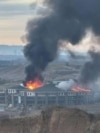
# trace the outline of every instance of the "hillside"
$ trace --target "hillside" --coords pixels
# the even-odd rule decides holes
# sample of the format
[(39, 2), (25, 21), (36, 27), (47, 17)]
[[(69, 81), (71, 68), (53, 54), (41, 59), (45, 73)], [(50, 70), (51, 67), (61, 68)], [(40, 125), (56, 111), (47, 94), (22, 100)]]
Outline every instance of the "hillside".
[(41, 113), (39, 116), (27, 118), (11, 119), (5, 119), (0, 121), (0, 133), (100, 133), (100, 115), (95, 115), (89, 114), (85, 112), (78, 109), (59, 108), (52, 108), (41, 112)]
[[(47, 83), (47, 81), (62, 80), (66, 80), (71, 78), (75, 78), (78, 77), (80, 71), (80, 67), (78, 66), (79, 67), (75, 66), (69, 66), (65, 64), (67, 63), (56, 63), (52, 62), (54, 63), (50, 63), (43, 74), (44, 79)], [(24, 80), (25, 76), (25, 64), (23, 65), (24, 64), (20, 64), (16, 65), (4, 66), (0, 67), (0, 80), (4, 80), (5, 82), (4, 84), (0, 84), (1, 88), (3, 86), (14, 86), (12, 85), (16, 86), (14, 85), (19, 84)]]

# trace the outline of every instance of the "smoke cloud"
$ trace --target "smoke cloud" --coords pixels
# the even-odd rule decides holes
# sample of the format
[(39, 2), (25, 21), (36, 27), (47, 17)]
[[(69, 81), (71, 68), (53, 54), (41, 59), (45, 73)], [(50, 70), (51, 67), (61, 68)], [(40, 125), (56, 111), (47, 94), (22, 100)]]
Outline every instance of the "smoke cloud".
[[(27, 76), (26, 77), (26, 81), (29, 80), (34, 80), (38, 76), (41, 80), (42, 78), (42, 72), (48, 64), (50, 62), (56, 57), (56, 54), (60, 44), (59, 42), (62, 41), (68, 41), (75, 45), (83, 38), (85, 34), (87, 29), (91, 29), (94, 33), (95, 35), (99, 35), (100, 33), (100, 0), (45, 0), (44, 3), (48, 8), (51, 12), (41, 17), (36, 20), (32, 20), (28, 23), (27, 28), (27, 33), (26, 37), (27, 41), (27, 45), (25, 46), (24, 53), (26, 57), (30, 62), (31, 63), (27, 66), (26, 71)], [(99, 60), (97, 54), (90, 54), (93, 58), (93, 63), (98, 63), (99, 66), (100, 64), (97, 62), (95, 62), (95, 59)], [(85, 71), (87, 70), (82, 70)]]
[(100, 52), (97, 52), (94, 50), (90, 51), (89, 52), (89, 53), (91, 57), (91, 61), (90, 61), (85, 64), (81, 73), (81, 78), (80, 79), (81, 83), (85, 84), (89, 84), (89, 83), (97, 81), (97, 80), (100, 75)]

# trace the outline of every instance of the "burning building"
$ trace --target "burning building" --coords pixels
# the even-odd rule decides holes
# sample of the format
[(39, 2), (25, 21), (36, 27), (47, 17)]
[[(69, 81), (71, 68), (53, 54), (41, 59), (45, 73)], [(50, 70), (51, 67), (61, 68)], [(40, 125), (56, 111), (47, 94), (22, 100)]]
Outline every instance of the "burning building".
[[(91, 82), (95, 82), (95, 80), (97, 80), (100, 75), (100, 54), (98, 50), (96, 52), (94, 48), (93, 48), (88, 52), (91, 57), (91, 61), (87, 62), (83, 68), (79, 78), (78, 81), (77, 85), (72, 87), (71, 89), (65, 90), (60, 89), (54, 86), (48, 85), (45, 86), (43, 82), (43, 78), (42, 73), (50, 62), (51, 62), (56, 58), (58, 50), (62, 46), (63, 42), (69, 42), (73, 45), (75, 46), (76, 45), (83, 39), (85, 35), (88, 30), (92, 32), (93, 32), (94, 36), (99, 36), (100, 34), (100, 0), (48, 0), (44, 0), (45, 6), (49, 7), (44, 10), (50, 9), (40, 17), (39, 17), (28, 22), (26, 30), (27, 30), (26, 35), (26, 45), (24, 48), (24, 54), (28, 61), (28, 67), (27, 65), (25, 70), (26, 74), (26, 77), (23, 83), (23, 86), (17, 87), (20, 88), (18, 93), (20, 98), (19, 98), (21, 102), (19, 103), (22, 103), (27, 104), (28, 102), (35, 105), (62, 105), (75, 104), (79, 104), (92, 101), (93, 95), (92, 90), (87, 88), (89, 88), (89, 83)], [(32, 100), (32, 102), (26, 101), (30, 99)], [(16, 95), (12, 95), (12, 100), (13, 98)], [(16, 94), (16, 92), (13, 93)], [(26, 98), (29, 97), (28, 99)]]
[(92, 91), (83, 91), (83, 89), (77, 89), (77, 91), (76, 92), (76, 88), (64, 90), (57, 87), (53, 84), (46, 84), (46, 85), (39, 87), (41, 88), (31, 90), (31, 89), (32, 88), (28, 89), (23, 86), (17, 86), (7, 89), (2, 89), (0, 92), (0, 103), (5, 104), (6, 104), (6, 106), (12, 105), (10, 106), (14, 107), (21, 106), (29, 107), (33, 107), (37, 108), (38, 107), (42, 107), (57, 106), (67, 106), (74, 105), (89, 104), (94, 102), (94, 92)]
[(43, 86), (42, 80), (41, 82), (38, 78), (33, 81), (29, 80), (31, 81), (26, 82), (26, 84), (24, 84), (26, 88), (28, 88), (30, 90), (34, 90)]
[[(27, 30), (26, 34), (26, 38), (27, 44), (24, 49), (24, 54), (28, 61), (28, 65), (25, 70), (26, 74), (26, 77), (24, 82), (23, 83), (26, 88), (30, 88), (32, 90), (36, 88), (44, 86), (43, 85), (43, 78), (42, 73), (50, 62), (54, 60), (57, 55), (57, 52), (64, 42), (69, 42), (74, 46), (78, 44), (84, 37), (86, 35), (86, 31), (91, 31), (96, 38), (96, 40), (100, 40), (98, 38), (100, 34), (100, 0), (52, 0), (54, 1), (48, 0), (44, 0), (44, 6), (45, 6), (49, 7), (44, 9), (46, 10), (49, 9), (46, 14), (44, 13), (40, 14), (41, 17), (39, 17), (28, 22), (26, 30)], [(94, 43), (94, 48), (91, 48), (91, 44), (90, 47), (89, 54), (91, 57), (91, 61), (87, 62), (83, 68), (79, 78), (79, 85), (77, 86), (83, 86), (81, 87), (77, 87), (73, 88), (73, 91), (89, 91), (88, 89), (84, 89), (84, 88), (88, 88), (89, 83), (91, 82), (95, 82), (95, 80), (97, 80), (100, 75), (100, 70), (99, 72), (100, 64), (100, 53), (98, 48), (97, 50)]]

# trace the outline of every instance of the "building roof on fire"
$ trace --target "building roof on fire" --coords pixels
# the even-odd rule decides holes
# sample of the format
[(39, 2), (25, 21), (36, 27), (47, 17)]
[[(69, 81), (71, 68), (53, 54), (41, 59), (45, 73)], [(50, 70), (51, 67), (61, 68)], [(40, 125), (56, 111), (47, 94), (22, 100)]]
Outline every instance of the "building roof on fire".
[[(33, 91), (37, 92), (41, 92), (46, 91), (44, 92), (49, 91), (54, 91), (52, 92), (59, 91), (64, 91), (58, 88), (52, 83), (49, 84), (47, 84), (41, 87), (34, 90)], [(25, 91), (23, 90), (29, 91), (31, 91), (23, 86), (17, 85), (18, 86), (14, 86), (8, 89), (10, 89), (22, 90)]]

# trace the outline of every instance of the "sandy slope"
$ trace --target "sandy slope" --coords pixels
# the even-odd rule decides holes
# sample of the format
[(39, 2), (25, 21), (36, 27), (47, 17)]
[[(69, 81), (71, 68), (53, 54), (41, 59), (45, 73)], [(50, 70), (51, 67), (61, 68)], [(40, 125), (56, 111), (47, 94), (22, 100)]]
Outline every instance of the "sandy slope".
[(46, 111), (42, 111), (41, 115), (37, 116), (34, 118), (12, 119), (8, 119), (0, 121), (0, 133), (100, 133), (100, 115), (96, 116), (97, 115), (92, 115), (78, 109), (74, 109), (60, 108), (55, 108), (53, 109), (47, 109)]

